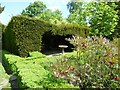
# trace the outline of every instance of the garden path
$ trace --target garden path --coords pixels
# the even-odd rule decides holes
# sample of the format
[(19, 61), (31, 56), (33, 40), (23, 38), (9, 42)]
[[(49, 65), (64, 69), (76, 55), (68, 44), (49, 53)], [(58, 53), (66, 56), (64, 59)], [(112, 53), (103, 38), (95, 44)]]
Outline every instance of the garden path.
[(0, 84), (0, 90), (9, 83), (9, 80), (4, 78), (3, 79), (3, 80)]
[[(57, 56), (61, 54), (62, 54), (62, 50), (52, 50), (43, 52), (42, 53), (46, 55), (48, 56), (46, 57), (53, 56)], [(65, 52), (63, 53), (67, 53), (69, 52)]]

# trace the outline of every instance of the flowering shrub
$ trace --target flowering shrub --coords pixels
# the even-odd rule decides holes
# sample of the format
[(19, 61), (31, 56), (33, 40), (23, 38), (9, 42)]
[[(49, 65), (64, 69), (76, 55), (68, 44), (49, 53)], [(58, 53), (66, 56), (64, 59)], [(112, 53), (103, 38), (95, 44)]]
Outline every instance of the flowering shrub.
[(117, 40), (112, 42), (101, 36), (99, 37), (95, 36), (84, 38), (76, 36), (75, 36), (71, 39), (67, 39), (76, 47), (77, 53), (77, 55), (73, 57), (59, 56), (61, 57), (57, 58), (56, 62), (53, 63), (52, 67), (54, 76), (57, 78), (63, 78), (63, 79), (68, 81), (68, 82), (78, 86), (81, 88), (86, 88), (84, 87), (91, 88), (108, 88), (106, 87), (115, 88), (120, 87), (120, 78), (118, 70), (119, 69), (118, 60), (118, 44)]

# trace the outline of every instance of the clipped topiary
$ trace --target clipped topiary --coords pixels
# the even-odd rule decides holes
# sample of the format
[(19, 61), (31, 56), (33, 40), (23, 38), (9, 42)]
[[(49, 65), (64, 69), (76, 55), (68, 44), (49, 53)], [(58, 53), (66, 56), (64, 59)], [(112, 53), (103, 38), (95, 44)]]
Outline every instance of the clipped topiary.
[(23, 16), (13, 16), (11, 20), (7, 26), (5, 30), (4, 39), (4, 43), (5, 41), (4, 45), (5, 49), (12, 53), (17, 54), (15, 55), (19, 55), (23, 57), (27, 57), (29, 52), (37, 51), (41, 51), (42, 43), (42, 36), (45, 32), (50, 31), (54, 34), (57, 35), (62, 35), (60, 36), (70, 34), (74, 35), (76, 34), (84, 37), (85, 36), (89, 34), (89, 32), (90, 28), (73, 24), (66, 24), (62, 23), (58, 25), (56, 25), (50, 24), (50, 23), (43, 20), (38, 19), (34, 18), (31, 18)]

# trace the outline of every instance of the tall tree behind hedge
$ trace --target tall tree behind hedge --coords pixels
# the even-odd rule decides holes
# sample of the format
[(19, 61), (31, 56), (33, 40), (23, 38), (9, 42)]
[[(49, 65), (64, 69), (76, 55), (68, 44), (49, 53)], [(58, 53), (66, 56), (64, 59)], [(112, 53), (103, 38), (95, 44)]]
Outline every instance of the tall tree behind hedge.
[(118, 23), (115, 29), (115, 31), (112, 36), (115, 37), (120, 37), (120, 1), (116, 2), (110, 2), (107, 4), (110, 6), (113, 4), (111, 3), (115, 3), (117, 6), (115, 9), (115, 11), (118, 11), (117, 16), (118, 14), (119, 19), (118, 17)]
[(75, 2), (72, 1), (68, 3), (70, 14), (67, 20), (70, 22), (73, 21), (71, 22), (77, 23), (81, 25), (81, 24), (86, 25), (86, 24), (90, 25), (91, 29), (92, 27), (91, 34), (92, 35), (102, 35), (107, 37), (111, 35), (113, 33), (114, 33), (116, 25), (117, 25), (118, 16), (117, 15), (117, 11), (113, 10), (117, 7), (116, 6), (113, 2), (112, 5), (112, 7), (111, 7), (106, 3), (108, 2), (95, 2), (85, 3), (81, 2), (81, 0), (78, 1), (80, 2), (76, 1), (78, 2), (73, 1)]
[(107, 2), (90, 2), (87, 8), (88, 13), (89, 12), (88, 16), (89, 14), (90, 22), (89, 22), (91, 29), (92, 27), (92, 31), (91, 34), (94, 35), (103, 35), (107, 37), (108, 37), (113, 33), (114, 33), (116, 25), (117, 25), (118, 18), (117, 11), (113, 10), (117, 7), (114, 3), (112, 3), (112, 7), (109, 6)]
[(44, 4), (42, 3), (44, 2), (36, 1), (35, 2), (30, 4), (29, 6), (24, 9), (26, 10), (23, 10), (21, 14), (26, 16), (33, 17), (34, 17), (44, 12), (45, 9), (46, 11), (46, 5)]
[(53, 21), (57, 20), (59, 21), (63, 20), (61, 11), (59, 10), (51, 11), (53, 10), (47, 9), (47, 8), (45, 4), (42, 3), (44, 2), (37, 1), (33, 3), (32, 3), (27, 7), (25, 8), (27, 9), (23, 10), (21, 14), (24, 16), (35, 17), (36, 18), (43, 19), (48, 21), (52, 21), (55, 20)]
[(80, 2), (76, 2), (74, 1), (68, 2), (67, 7), (70, 13), (70, 14), (67, 19), (69, 21), (67, 22), (73, 23), (77, 23), (81, 25), (87, 26), (87, 14), (86, 16), (87, 12), (85, 11), (86, 5), (85, 7), (86, 3), (82, 0), (78, 1)]
[(40, 13), (37, 17), (36, 15), (36, 18), (43, 19), (50, 22), (53, 20), (63, 21), (61, 20), (63, 20), (61, 11), (59, 10), (51, 11), (53, 10), (48, 9), (46, 10), (41, 14)]

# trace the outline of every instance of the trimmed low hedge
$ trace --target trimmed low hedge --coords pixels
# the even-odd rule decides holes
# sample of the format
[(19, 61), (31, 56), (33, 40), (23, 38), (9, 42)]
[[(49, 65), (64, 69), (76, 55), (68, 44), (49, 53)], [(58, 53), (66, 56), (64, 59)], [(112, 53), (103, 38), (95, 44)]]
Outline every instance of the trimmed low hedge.
[(45, 89), (50, 88), (75, 88), (74, 86), (63, 81), (57, 81), (59, 80), (54, 81), (55, 77), (51, 77), (51, 80), (49, 76), (49, 74), (52, 72), (45, 68), (46, 61), (47, 62), (53, 62), (54, 59), (51, 57), (42, 58), (38, 58), (33, 60), (26, 60), (26, 58), (22, 58), (18, 56), (10, 54), (9, 52), (3, 51), (3, 62), (7, 69), (8, 69), (13, 72), (11, 73), (14, 74), (17, 76), (18, 84), (19, 88), (26, 88), (24, 89), (31, 88), (47, 88)]
[(12, 73), (16, 72), (16, 68), (15, 63), (19, 62), (20, 63), (25, 59), (18, 56), (11, 54), (7, 51), (2, 50), (2, 63), (4, 66), (7, 72), (12, 74)]
[(47, 56), (37, 51), (33, 51), (35, 52), (29, 52), (29, 56), (31, 57), (40, 58), (45, 58)]
[(27, 57), (28, 56), (28, 52), (37, 51), (41, 51), (42, 43), (41, 45), (42, 41), (42, 36), (45, 32), (50, 31), (55, 35), (66, 35), (70, 34), (74, 35), (75, 34), (83, 36), (83, 37), (89, 34), (89, 32), (90, 28), (86, 27), (73, 24), (66, 24), (54, 25), (47, 22), (46, 21), (34, 18), (27, 17), (23, 16), (13, 16), (11, 20), (7, 26), (5, 30), (3, 44), (4, 42), (4, 49), (8, 51), (17, 55), (19, 55), (23, 57)]

